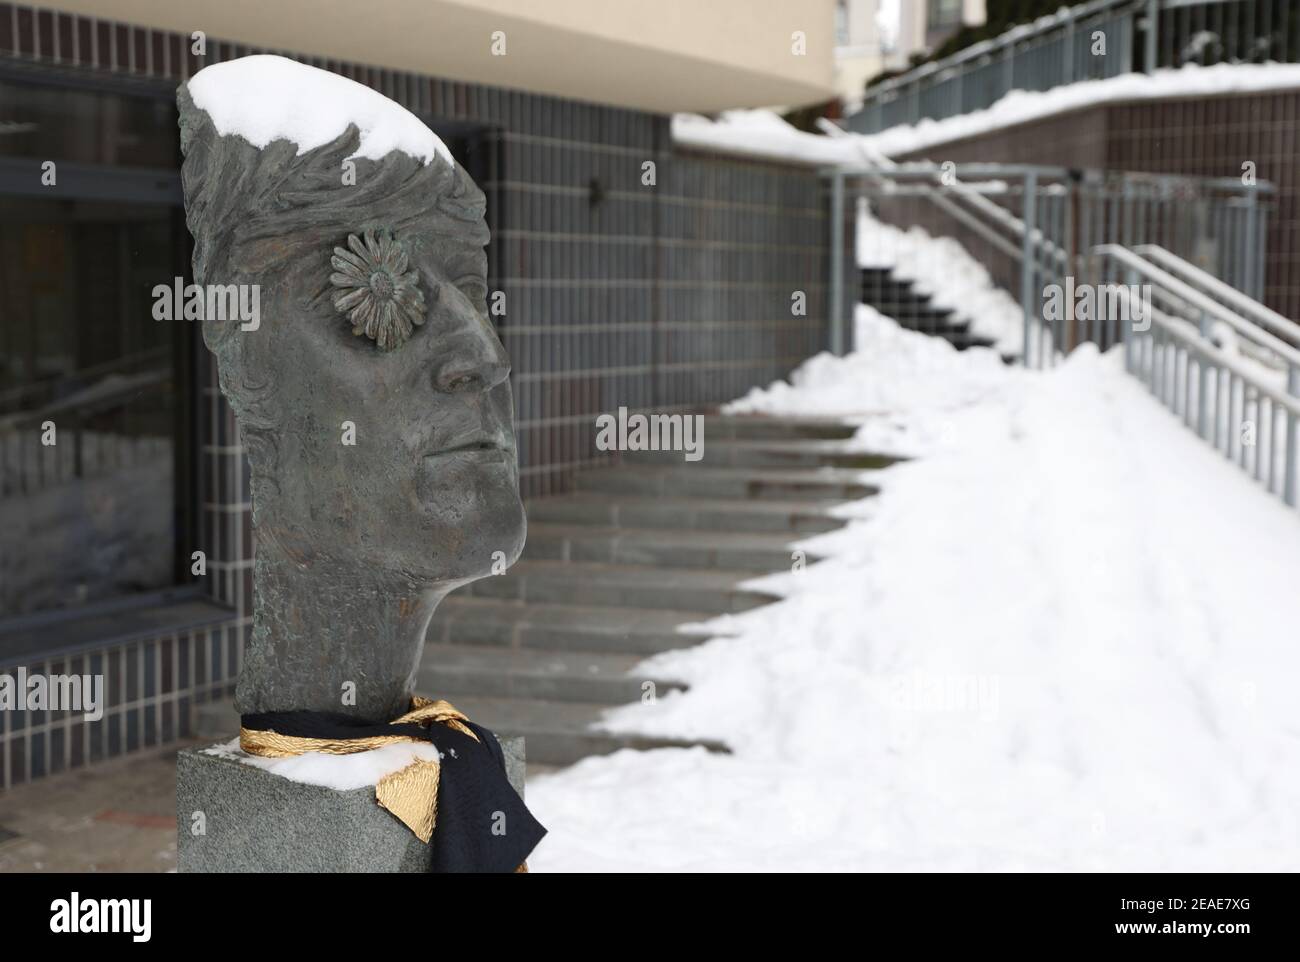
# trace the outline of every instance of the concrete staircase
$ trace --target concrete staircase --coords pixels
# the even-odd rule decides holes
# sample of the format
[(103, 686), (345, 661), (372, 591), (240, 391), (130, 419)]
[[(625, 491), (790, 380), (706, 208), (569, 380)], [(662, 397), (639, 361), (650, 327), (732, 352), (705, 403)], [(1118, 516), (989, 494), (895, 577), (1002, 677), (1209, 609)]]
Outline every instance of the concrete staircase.
[(709, 636), (680, 629), (723, 613), (744, 611), (775, 599), (739, 585), (761, 574), (790, 568), (792, 541), (840, 526), (829, 510), (840, 502), (873, 494), (860, 471), (883, 466), (890, 460), (845, 449), (853, 428), (830, 421), (708, 416), (702, 462), (685, 463), (681, 452), (628, 452), (618, 466), (579, 473), (574, 492), (529, 503), (529, 534), (523, 558), (506, 574), (476, 582), (446, 599), (435, 615), (416, 688), (421, 693), (450, 700), (473, 719), (501, 733), (525, 735), (529, 765), (556, 766), (623, 748), (649, 748), (689, 743), (613, 732), (600, 725), (602, 713), (610, 707), (640, 700), (647, 681), (659, 695), (683, 687), (679, 681), (631, 671), (647, 655), (700, 643)]
[[(567, 765), (588, 755), (694, 743), (613, 732), (600, 725), (605, 709), (641, 700), (644, 683), (653, 681), (657, 695), (685, 687), (676, 679), (646, 677), (632, 669), (648, 655), (698, 644), (710, 636), (681, 627), (769, 603), (775, 598), (739, 585), (761, 574), (791, 568), (791, 542), (841, 526), (830, 509), (842, 502), (875, 494), (860, 472), (887, 465), (892, 460), (847, 449), (852, 427), (825, 420), (706, 416), (703, 460), (688, 464), (677, 451), (625, 453), (617, 466), (579, 473), (573, 492), (528, 503), (529, 534), (523, 557), (504, 575), (482, 579), (449, 596), (435, 613), (417, 680), (418, 693), (449, 700), (474, 720), (504, 735), (524, 735), (530, 769)], [(230, 701), (199, 706), (195, 723), (200, 737), (230, 738), (239, 726)], [(712, 750), (726, 751), (725, 745), (700, 741)]]
[(974, 346), (992, 348), (994, 341), (971, 333), (969, 319), (959, 318), (952, 309), (934, 306), (929, 295), (913, 290), (912, 281), (895, 277), (890, 267), (869, 267), (861, 269), (861, 300), (886, 316), (892, 318), (905, 328), (944, 338), (961, 350)]

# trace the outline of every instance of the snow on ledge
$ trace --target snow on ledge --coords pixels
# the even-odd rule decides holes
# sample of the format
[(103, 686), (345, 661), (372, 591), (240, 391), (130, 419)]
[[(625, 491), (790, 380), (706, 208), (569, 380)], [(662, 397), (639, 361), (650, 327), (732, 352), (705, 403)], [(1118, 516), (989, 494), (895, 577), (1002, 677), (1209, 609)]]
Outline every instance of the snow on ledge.
[(202, 753), (234, 760), (271, 772), (292, 781), (344, 791), (373, 786), (384, 776), (403, 769), (418, 759), (439, 760), (440, 754), (432, 743), (398, 743), (347, 755), (333, 755), (315, 752), (284, 758), (261, 757), (247, 754), (241, 749), (239, 738), (203, 749)]
[(696, 114), (680, 113), (672, 117), (672, 138), (675, 146), (757, 158), (820, 165), (861, 164), (865, 159), (850, 137), (831, 138), (798, 130), (769, 109), (724, 111), (716, 121)]
[(914, 125), (900, 125), (873, 135), (857, 135), (873, 149), (887, 156), (896, 156), (1076, 109), (1112, 102), (1253, 92), (1300, 87), (1300, 64), (1221, 64), (1205, 67), (1193, 64), (1155, 71), (1151, 74), (1127, 74), (1101, 80), (1083, 81), (1040, 92), (1013, 90), (986, 109), (938, 120), (925, 119)]
[(195, 105), (209, 113), (219, 135), (239, 135), (261, 150), (280, 138), (296, 144), (298, 155), (326, 144), (343, 134), (349, 124), (355, 124), (360, 132), (360, 144), (354, 156), (377, 160), (398, 149), (427, 165), (436, 154), (450, 164), (454, 162), (448, 148), (421, 120), (400, 105), (372, 89), (347, 78), (279, 56), (255, 55), (207, 66), (188, 81), (188, 89)]
[(872, 135), (848, 134), (831, 137), (799, 131), (769, 110), (740, 110), (723, 112), (716, 121), (694, 114), (675, 114), (671, 120), (674, 145), (719, 153), (806, 164), (860, 166), (877, 156), (894, 157), (1056, 114), (1104, 103), (1300, 88), (1300, 64), (1261, 64), (1223, 64), (1207, 67), (1192, 65), (1145, 74), (1128, 74), (1102, 80), (1084, 81), (1041, 92), (1013, 90), (988, 108), (940, 120), (925, 119), (914, 125), (900, 125)]

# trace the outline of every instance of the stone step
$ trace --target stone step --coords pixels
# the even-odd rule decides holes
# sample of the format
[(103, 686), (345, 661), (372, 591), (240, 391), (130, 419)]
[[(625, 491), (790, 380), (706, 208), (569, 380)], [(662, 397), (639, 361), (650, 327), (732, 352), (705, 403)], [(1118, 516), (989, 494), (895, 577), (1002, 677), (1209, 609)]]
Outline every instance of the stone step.
[(578, 491), (649, 495), (674, 499), (678, 497), (724, 499), (736, 498), (798, 500), (851, 500), (868, 496), (877, 492), (857, 470), (830, 468), (796, 471), (758, 468), (734, 469), (694, 466), (662, 466), (646, 464), (615, 467), (579, 472), (573, 480)]
[(892, 283), (873, 286), (868, 285), (864, 286), (861, 292), (861, 297), (864, 302), (873, 305), (886, 304), (927, 306), (931, 304), (932, 299), (930, 294), (913, 290), (909, 284)]
[(641, 565), (625, 565), (594, 562), (520, 561), (504, 575), (485, 578), (467, 587), (472, 596), (543, 603), (641, 608), (684, 609), (718, 613), (739, 612), (776, 600), (774, 596), (737, 587), (742, 582), (756, 577), (753, 571), (689, 569), (675, 569)]
[[(641, 750), (657, 748), (702, 745), (713, 751), (727, 751), (726, 747), (718, 742), (685, 740), (610, 732), (601, 725), (602, 713), (613, 705), (518, 698), (495, 698), (464, 696), (454, 700), (453, 704), (475, 722), (483, 725), (500, 735), (519, 735), (525, 738), (526, 759), (530, 765), (569, 765), (589, 755), (608, 754), (624, 748)], [(435, 698), (436, 693), (420, 692)]]
[(631, 673), (643, 656), (601, 652), (567, 651), (436, 644), (426, 646), (417, 677), (417, 690), (433, 692), (454, 702), (458, 696), (541, 699), (568, 702), (614, 703), (631, 702), (641, 699), (648, 683), (656, 695), (686, 687), (682, 683)]
[(784, 535), (668, 529), (637, 529), (614, 526), (575, 525), (551, 523), (533, 523), (529, 526), (524, 558), (530, 560), (588, 561), (624, 564), (695, 568), (725, 568), (765, 573), (789, 567), (793, 561), (790, 546), (795, 539)]
[(915, 296), (905, 296), (900, 298), (880, 297), (864, 301), (888, 316), (899, 318), (906, 317), (922, 317), (927, 316), (939, 318), (954, 316), (955, 312), (952, 308), (933, 304), (928, 297), (923, 299)]
[(996, 342), (989, 338), (964, 331), (946, 332), (939, 335), (951, 343), (959, 350), (965, 350), (973, 347), (992, 348)]
[(635, 528), (673, 528), (696, 531), (768, 532), (804, 536), (836, 529), (845, 523), (833, 515), (829, 509), (844, 502), (837, 500), (784, 501), (751, 499), (733, 500), (697, 498), (659, 498), (596, 492), (575, 492), (570, 494), (530, 501), (526, 507), (530, 523), (586, 524)]
[(789, 440), (711, 440), (705, 435), (702, 461), (693, 463), (684, 461), (685, 452), (676, 450), (644, 450), (623, 452), (622, 459), (625, 464), (682, 464), (690, 468), (702, 464), (712, 467), (833, 467), (864, 470), (883, 468), (895, 460), (855, 448), (850, 443), (840, 440), (803, 439)]
[(561, 651), (576, 650), (645, 655), (692, 646), (711, 636), (707, 633), (681, 631), (678, 627), (710, 620), (715, 614), (701, 611), (530, 603), (474, 597), (462, 591), (446, 598), (435, 612), (427, 637), (429, 643), (454, 643), (458, 645), (503, 646)]
[(839, 419), (814, 417), (776, 417), (765, 415), (739, 414), (707, 414), (704, 421), (706, 442), (712, 439), (746, 439), (757, 440), (780, 439), (812, 439), (843, 440), (852, 438), (856, 431), (856, 427)]

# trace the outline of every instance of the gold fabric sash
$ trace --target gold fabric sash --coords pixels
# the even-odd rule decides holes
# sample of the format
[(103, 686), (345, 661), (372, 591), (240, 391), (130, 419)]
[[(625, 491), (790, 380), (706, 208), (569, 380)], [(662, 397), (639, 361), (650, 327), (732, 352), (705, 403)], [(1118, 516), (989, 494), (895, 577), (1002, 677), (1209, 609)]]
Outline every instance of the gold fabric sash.
[[(436, 824), (440, 763), (433, 759), (416, 759), (410, 765), (382, 777), (376, 785), (376, 796), (379, 804), (405, 824), (423, 843), (429, 843)], [(292, 757), (311, 752), (340, 755), (357, 753), (396, 743), (430, 743), (408, 735), (399, 734), (339, 740), (282, 735), (274, 731), (252, 730), (240, 727), (240, 746), (247, 754), (265, 757)], [(477, 736), (466, 723), (467, 717), (448, 702), (413, 696), (411, 710), (389, 723), (444, 724), (479, 741)]]

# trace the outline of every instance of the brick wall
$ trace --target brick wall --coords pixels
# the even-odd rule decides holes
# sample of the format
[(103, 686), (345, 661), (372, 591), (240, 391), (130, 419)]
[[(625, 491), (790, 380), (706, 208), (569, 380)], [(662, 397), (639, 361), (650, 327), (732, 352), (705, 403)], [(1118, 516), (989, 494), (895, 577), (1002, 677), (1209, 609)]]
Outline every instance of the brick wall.
[[(828, 205), (823, 183), (812, 169), (673, 151), (666, 116), (309, 57), (295, 57), (373, 87), (432, 124), (471, 126), (478, 154), (471, 168), (488, 197), (490, 286), (506, 292), (506, 314), (497, 324), (512, 361), (523, 493), (531, 497), (564, 490), (575, 470), (610, 457), (594, 448), (594, 418), (623, 406), (661, 410), (719, 404), (783, 375), (826, 344)], [(131, 640), (130, 644), (76, 655), (112, 672), (107, 689), (121, 692), (110, 727), (93, 732), (67, 718), (0, 719), (0, 787), (184, 735), (192, 700), (229, 695), (251, 618), (252, 536), (246, 462), (230, 410), (217, 389), (211, 360), (199, 351), (199, 536), (209, 560), (208, 594), (233, 609), (226, 625)], [(109, 79), (163, 97), (204, 65), (254, 53), (273, 52), (208, 38), (206, 57), (195, 57), (186, 36), (0, 2), (0, 65), (12, 74), (84, 88)], [(806, 314), (791, 313), (794, 291), (807, 294)], [(655, 184), (642, 183), (646, 162), (655, 163)], [(154, 708), (169, 703), (166, 726)]]

